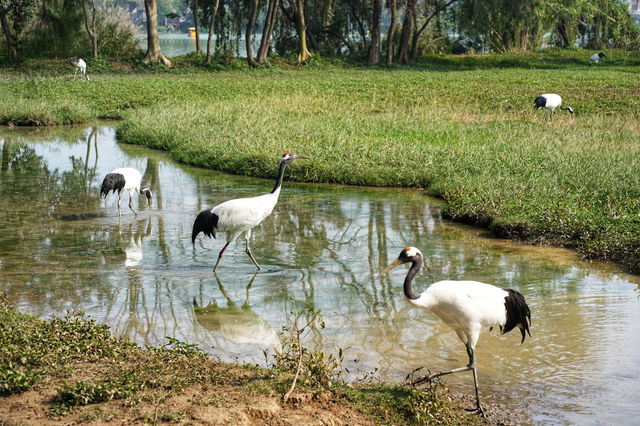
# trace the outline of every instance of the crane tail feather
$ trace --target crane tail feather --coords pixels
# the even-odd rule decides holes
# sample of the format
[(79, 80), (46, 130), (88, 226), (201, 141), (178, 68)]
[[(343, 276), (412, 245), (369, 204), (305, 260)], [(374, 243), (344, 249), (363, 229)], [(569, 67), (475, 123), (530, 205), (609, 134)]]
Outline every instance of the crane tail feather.
[(195, 243), (195, 239), (200, 232), (203, 232), (206, 236), (216, 238), (215, 231), (217, 227), (218, 223), (218, 216), (210, 210), (202, 210), (198, 215), (195, 220), (193, 227), (192, 234), (192, 243)]
[(106, 197), (110, 191), (117, 192), (123, 189), (125, 185), (125, 179), (124, 175), (117, 173), (108, 173), (105, 177), (102, 183), (100, 195)]
[(523, 343), (527, 333), (531, 336), (529, 328), (531, 323), (531, 316), (530, 309), (527, 304), (523, 295), (518, 291), (510, 289), (502, 289), (508, 293), (505, 298), (506, 322), (502, 330), (501, 334), (504, 334), (510, 331), (517, 326), (520, 330), (522, 335), (521, 343)]

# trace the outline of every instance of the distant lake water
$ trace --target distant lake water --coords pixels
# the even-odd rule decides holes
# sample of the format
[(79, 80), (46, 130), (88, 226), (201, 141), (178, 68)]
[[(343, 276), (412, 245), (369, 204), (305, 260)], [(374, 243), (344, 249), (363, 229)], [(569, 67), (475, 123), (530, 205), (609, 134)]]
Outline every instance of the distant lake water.
[[(185, 33), (159, 33), (159, 42), (162, 53), (169, 58), (188, 54), (196, 51), (196, 41), (195, 37), (190, 37)], [(147, 44), (147, 37), (146, 33), (141, 33), (137, 35), (138, 42), (141, 48), (146, 50)], [(202, 52), (206, 54), (206, 48), (208, 32), (201, 32), (200, 36)], [(240, 57), (246, 57), (246, 50), (243, 38), (239, 44), (239, 52), (237, 52)], [(215, 52), (215, 47), (216, 39), (214, 34), (212, 45), (212, 52)]]

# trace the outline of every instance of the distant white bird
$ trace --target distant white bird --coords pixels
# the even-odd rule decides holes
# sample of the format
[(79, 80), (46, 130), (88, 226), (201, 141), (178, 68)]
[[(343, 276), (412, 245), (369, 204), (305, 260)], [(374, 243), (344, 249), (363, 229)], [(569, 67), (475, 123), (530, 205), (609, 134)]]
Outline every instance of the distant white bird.
[(562, 99), (559, 95), (555, 94), (542, 94), (535, 99), (534, 104), (535, 109), (545, 108), (544, 111), (544, 118), (546, 118), (546, 108), (551, 110), (550, 116), (550, 120), (552, 120), (553, 115), (555, 108), (559, 108), (562, 110), (566, 110), (570, 112), (571, 116), (573, 116), (574, 110), (570, 107), (561, 107)]
[(100, 195), (106, 197), (110, 191), (117, 192), (118, 194), (118, 208), (120, 218), (121, 216), (121, 194), (123, 190), (128, 191), (129, 195), (129, 207), (136, 216), (137, 212), (132, 208), (132, 197), (135, 191), (146, 196), (148, 202), (148, 206), (151, 207), (151, 202), (152, 194), (149, 188), (146, 188), (141, 190), (140, 187), (142, 177), (139, 171), (133, 168), (117, 168), (106, 175), (102, 183)]
[(71, 57), (71, 64), (75, 66), (74, 78), (75, 80), (78, 71), (80, 71), (84, 76), (87, 80), (90, 80), (88, 75), (86, 73), (86, 64), (84, 60), (80, 58), (75, 57)]
[(605, 57), (607, 56), (603, 53), (602, 52), (594, 54), (590, 57), (590, 63), (593, 64), (598, 64), (600, 59)]
[(525, 339), (525, 331), (530, 334), (529, 329), (531, 316), (529, 307), (521, 293), (511, 289), (502, 289), (489, 284), (473, 281), (440, 281), (432, 284), (421, 294), (414, 293), (412, 289), (412, 281), (422, 266), (424, 257), (416, 247), (407, 247), (400, 253), (399, 257), (379, 274), (382, 275), (397, 266), (409, 262), (411, 266), (404, 281), (404, 293), (409, 303), (417, 307), (429, 309), (454, 330), (465, 346), (469, 359), (468, 366), (429, 375), (412, 383), (415, 385), (445, 375), (469, 370), (473, 370), (477, 407), (473, 412), (484, 415), (484, 411), (479, 399), (475, 355), (475, 348), (481, 329), (487, 327), (491, 330), (495, 326), (499, 326), (503, 334), (518, 326), (522, 334), (522, 343)]
[(287, 152), (280, 158), (279, 173), (273, 190), (269, 193), (257, 197), (236, 199), (230, 200), (222, 203), (209, 210), (204, 210), (199, 213), (194, 222), (192, 233), (192, 243), (195, 243), (196, 236), (201, 232), (208, 236), (216, 238), (216, 231), (226, 233), (226, 243), (220, 252), (213, 271), (215, 272), (222, 256), (229, 244), (237, 239), (240, 234), (244, 234), (246, 242), (246, 252), (259, 270), (261, 269), (254, 257), (249, 247), (249, 241), (251, 234), (251, 230), (269, 216), (277, 203), (286, 166), (298, 158), (310, 158), (302, 155), (295, 155)]

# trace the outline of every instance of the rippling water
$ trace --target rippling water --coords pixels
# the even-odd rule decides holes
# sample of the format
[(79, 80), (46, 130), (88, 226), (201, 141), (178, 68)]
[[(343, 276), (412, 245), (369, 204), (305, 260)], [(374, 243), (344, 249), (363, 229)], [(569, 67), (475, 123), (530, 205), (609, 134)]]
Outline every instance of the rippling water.
[[(407, 305), (402, 292), (404, 269), (399, 267), (380, 280), (376, 274), (410, 244), (422, 249), (428, 264), (415, 281), (417, 291), (440, 279), (473, 279), (516, 289), (525, 295), (533, 313), (532, 338), (521, 345), (517, 331), (505, 336), (482, 334), (476, 351), (481, 397), (518, 413), (524, 412), (534, 423), (633, 423), (640, 414), (640, 322), (639, 277), (625, 274), (612, 265), (582, 262), (570, 251), (516, 244), (487, 237), (484, 232), (442, 220), (439, 203), (418, 190), (357, 188), (332, 185), (295, 184), (285, 181), (275, 212), (253, 231), (252, 251), (264, 270), (257, 273), (241, 242), (228, 248), (215, 277), (211, 270), (224, 241), (198, 237), (194, 247), (189, 239), (195, 214), (224, 200), (269, 192), (273, 181), (236, 177), (175, 163), (164, 153), (116, 142), (114, 129), (107, 127), (24, 130), (0, 129), (0, 205), (5, 214), (0, 224), (0, 286), (20, 310), (43, 317), (59, 316), (69, 309), (82, 310), (112, 327), (114, 333), (151, 345), (165, 344), (167, 336), (198, 345), (220, 359), (264, 363), (262, 348), (279, 348), (279, 332), (290, 316), (308, 303), (322, 311), (327, 328), (310, 336), (307, 343), (331, 352), (344, 347), (347, 377), (355, 380), (372, 371), (383, 380), (400, 381), (418, 366), (438, 371), (467, 364), (466, 353), (456, 334), (433, 315)], [(137, 167), (154, 193), (152, 209), (147, 209), (144, 197), (133, 204), (140, 213), (136, 218), (125, 206), (121, 222), (118, 218), (115, 195), (101, 201), (98, 187), (105, 174), (116, 167)], [(455, 391), (472, 393), (472, 374), (449, 376), (445, 383)], [(273, 153), (274, 169), (282, 153)]]

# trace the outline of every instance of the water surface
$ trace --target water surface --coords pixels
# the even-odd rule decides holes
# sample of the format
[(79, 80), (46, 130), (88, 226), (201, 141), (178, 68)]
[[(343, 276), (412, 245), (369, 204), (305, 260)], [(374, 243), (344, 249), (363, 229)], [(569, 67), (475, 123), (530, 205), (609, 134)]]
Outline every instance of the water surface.
[[(437, 371), (466, 365), (467, 356), (456, 335), (432, 314), (407, 305), (401, 289), (406, 269), (398, 268), (380, 280), (376, 275), (408, 245), (415, 245), (424, 252), (428, 267), (416, 278), (417, 291), (439, 279), (472, 279), (516, 289), (525, 295), (533, 313), (532, 336), (521, 346), (518, 332), (503, 336), (483, 332), (476, 350), (481, 397), (538, 423), (633, 423), (640, 412), (640, 320), (639, 279), (607, 264), (581, 262), (571, 251), (512, 243), (487, 237), (483, 231), (442, 220), (440, 204), (418, 190), (360, 188), (328, 185), (285, 183), (275, 212), (255, 229), (251, 240), (252, 251), (264, 270), (257, 273), (241, 242), (228, 248), (215, 277), (211, 269), (225, 240), (199, 236), (194, 247), (189, 239), (195, 214), (224, 200), (269, 192), (273, 181), (236, 177), (175, 163), (165, 153), (116, 142), (113, 127), (20, 130), (0, 128), (0, 205), (4, 214), (0, 224), (0, 287), (20, 310), (45, 318), (78, 309), (111, 326), (115, 334), (129, 337), (142, 344), (164, 345), (167, 336), (198, 345), (219, 359), (264, 363), (262, 348), (279, 348), (279, 329), (307, 303), (322, 311), (327, 328), (309, 336), (307, 343), (329, 352), (344, 347), (347, 377), (354, 381), (373, 371), (382, 380), (399, 381), (419, 366)], [(122, 221), (118, 218), (115, 194), (100, 200), (99, 186), (105, 174), (116, 167), (137, 167), (154, 194), (153, 207), (148, 209), (144, 198), (134, 201), (137, 217), (127, 208), (128, 196), (124, 196)], [(457, 392), (472, 393), (471, 373), (447, 377), (447, 385)], [(273, 153), (274, 169), (281, 154)]]

